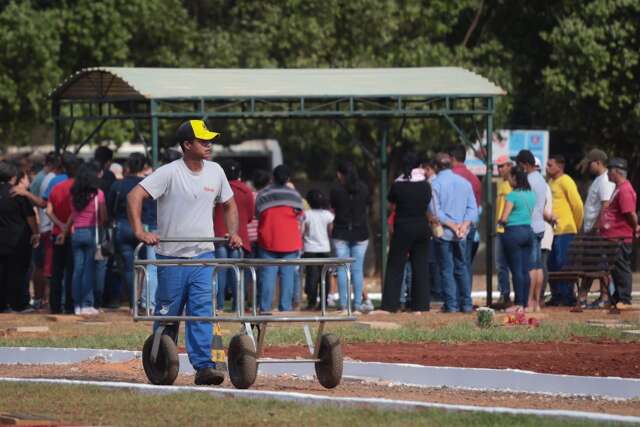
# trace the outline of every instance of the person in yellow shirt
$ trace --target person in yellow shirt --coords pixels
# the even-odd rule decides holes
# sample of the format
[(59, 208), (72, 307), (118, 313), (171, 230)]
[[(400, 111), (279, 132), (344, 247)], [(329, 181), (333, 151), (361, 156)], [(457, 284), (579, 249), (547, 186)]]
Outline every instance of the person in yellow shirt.
[[(506, 256), (502, 242), (502, 237), (504, 233), (504, 227), (499, 225), (496, 228), (495, 250), (498, 282), (498, 286), (500, 293), (500, 298), (495, 306), (500, 309), (509, 308), (512, 304), (510, 294), (511, 290), (509, 268), (506, 260)], [(496, 214), (496, 224), (501, 217), (504, 209), (506, 197), (512, 190), (509, 179), (512, 163), (507, 155), (502, 155), (495, 161), (498, 169), (499, 179), (497, 183)]]
[[(564, 173), (565, 165), (565, 158), (559, 154), (549, 158), (547, 165), (547, 173), (550, 178), (549, 183), (552, 195), (553, 215), (556, 219), (552, 249), (548, 262), (549, 271), (559, 271), (565, 264), (569, 246), (577, 233), (582, 227), (584, 215), (583, 203), (575, 182), (572, 178)], [(572, 283), (556, 282), (550, 285), (552, 297), (545, 305), (557, 306), (562, 305), (571, 306), (575, 304), (576, 298)]]

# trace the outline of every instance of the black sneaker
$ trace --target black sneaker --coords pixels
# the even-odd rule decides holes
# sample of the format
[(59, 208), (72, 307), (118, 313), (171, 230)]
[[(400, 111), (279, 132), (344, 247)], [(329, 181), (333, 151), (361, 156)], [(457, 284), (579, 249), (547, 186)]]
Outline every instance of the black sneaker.
[(207, 367), (198, 369), (195, 375), (195, 381), (194, 381), (196, 385), (220, 385), (224, 380), (225, 376), (224, 371), (216, 369), (212, 367)]

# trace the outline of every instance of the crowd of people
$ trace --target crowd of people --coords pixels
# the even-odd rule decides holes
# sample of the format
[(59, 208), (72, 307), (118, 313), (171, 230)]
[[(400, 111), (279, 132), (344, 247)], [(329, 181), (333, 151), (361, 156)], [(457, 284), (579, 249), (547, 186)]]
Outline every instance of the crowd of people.
[[(505, 155), (496, 160), (499, 177), (497, 185), (495, 249), (500, 299), (493, 307), (510, 311), (538, 311), (544, 306), (572, 306), (578, 301), (584, 308), (602, 308), (606, 303), (616, 304), (618, 308), (630, 307), (632, 280), (631, 260), (632, 240), (640, 234), (636, 209), (636, 194), (628, 179), (628, 162), (621, 158), (609, 158), (603, 150), (595, 149), (589, 152), (579, 166), (594, 177), (584, 203), (574, 180), (564, 172), (566, 161), (562, 155), (551, 155), (546, 165), (547, 181), (542, 174), (540, 161), (530, 150), (521, 150), (513, 160)], [(479, 240), (477, 224), (481, 210), (481, 188), (479, 180), (464, 166), (465, 146), (457, 145), (427, 161), (410, 152), (404, 157), (402, 173), (393, 184), (388, 195), (393, 210), (388, 221), (391, 234), (388, 263), (383, 290), (382, 312), (395, 312), (403, 309), (419, 313), (430, 309), (430, 299), (443, 301), (441, 310), (445, 312), (471, 312), (474, 308), (471, 297), (472, 265)], [(604, 294), (588, 304), (585, 293), (577, 292), (573, 284), (560, 281), (548, 282), (548, 272), (560, 271), (566, 264), (570, 245), (579, 232), (620, 242), (620, 250), (612, 272), (612, 300), (607, 302)], [(544, 295), (548, 285), (551, 296), (545, 302)]]
[[(133, 153), (123, 165), (113, 162), (113, 151), (99, 146), (92, 161), (83, 161), (71, 153), (48, 153), (41, 162), (0, 162), (0, 311), (29, 311), (46, 308), (52, 313), (95, 315), (104, 307), (118, 307), (123, 302), (154, 311), (157, 304), (158, 268), (149, 266), (144, 289), (133, 295), (134, 253), (142, 232), (167, 236), (190, 235), (193, 220), (158, 223), (158, 202), (164, 210), (197, 217), (206, 222), (207, 210), (198, 211), (197, 202), (181, 196), (170, 202), (159, 198), (167, 184), (147, 178), (168, 173), (168, 167), (155, 174), (145, 155)], [(537, 311), (543, 306), (575, 305), (577, 296), (572, 284), (559, 282), (550, 283), (551, 299), (544, 301), (548, 272), (563, 269), (570, 243), (579, 232), (622, 240), (620, 254), (613, 270), (614, 302), (622, 306), (631, 304), (631, 241), (640, 232), (636, 212), (636, 193), (627, 179), (627, 160), (609, 157), (601, 150), (591, 150), (581, 164), (595, 177), (583, 202), (574, 179), (564, 173), (565, 159), (559, 155), (551, 156), (546, 165), (548, 181), (542, 176), (540, 162), (529, 150), (522, 150), (514, 160), (502, 155), (497, 161), (498, 172), (495, 252), (500, 296), (497, 308)], [(211, 191), (223, 187), (219, 197), (234, 201), (233, 205), (217, 202), (212, 219), (212, 235), (229, 238), (229, 215), (237, 217), (231, 225), (239, 240), (215, 246), (215, 258), (295, 259), (299, 258), (354, 257), (351, 273), (353, 293), (348, 295), (346, 270), (338, 269), (330, 283), (337, 282), (337, 300), (333, 296), (335, 289), (327, 289), (326, 305), (345, 311), (349, 305), (356, 314), (374, 310), (364, 286), (364, 259), (369, 240), (368, 208), (371, 196), (352, 163), (345, 161), (337, 167), (335, 183), (328, 194), (314, 187), (303, 196), (295, 189), (288, 166), (280, 165), (272, 171), (252, 171), (250, 180), (245, 179), (239, 162), (223, 159), (219, 165), (227, 183), (210, 184)], [(419, 313), (430, 310), (431, 300), (441, 301), (443, 312), (472, 312), (472, 264), (480, 239), (477, 225), (481, 214), (481, 182), (465, 165), (466, 147), (457, 144), (427, 160), (411, 152), (404, 156), (401, 174), (393, 183), (387, 196), (392, 208), (388, 223), (391, 237), (380, 313), (408, 310)], [(258, 307), (260, 314), (298, 309), (318, 310), (321, 305), (319, 288), (321, 267), (284, 265), (258, 269)], [(236, 310), (237, 279), (232, 269), (218, 269), (215, 305), (218, 310)], [(179, 246), (168, 243), (146, 246), (141, 255), (148, 259), (162, 258)], [(131, 192), (143, 187), (139, 225), (131, 222)], [(173, 174), (190, 173), (183, 158), (167, 159)], [(199, 252), (188, 246), (178, 255), (188, 257)], [(607, 302), (601, 297), (588, 306), (601, 307)], [(182, 181), (182, 193), (194, 191)]]
[[(123, 165), (113, 162), (113, 152), (105, 147), (98, 147), (93, 161), (85, 161), (68, 152), (46, 154), (40, 166), (37, 160), (0, 161), (0, 312), (30, 312), (41, 309), (57, 314), (95, 315), (105, 308), (116, 308), (125, 303), (154, 311), (158, 294), (158, 267), (148, 266), (144, 288), (133, 294), (135, 248), (141, 241), (130, 218), (130, 195), (153, 171), (146, 157), (138, 153), (132, 154)], [(333, 286), (327, 290), (326, 305), (344, 311), (351, 302), (354, 312), (367, 312), (374, 309), (364, 287), (364, 256), (368, 245), (369, 229), (367, 218), (368, 191), (351, 163), (345, 161), (336, 171), (336, 182), (329, 195), (317, 189), (310, 189), (304, 199), (294, 187), (287, 165), (277, 166), (272, 172), (261, 170), (253, 171), (252, 180), (244, 180), (240, 164), (233, 160), (221, 160), (219, 166), (228, 181), (225, 197), (232, 197), (237, 217), (237, 234), (242, 244), (216, 244), (215, 258), (233, 258), (296, 259), (302, 257), (354, 257), (356, 261), (350, 270), (355, 296), (348, 297), (346, 272), (341, 268), (329, 278)], [(281, 312), (295, 309), (320, 310), (319, 289), (321, 268), (314, 266), (304, 268), (288, 265), (260, 268), (258, 272), (258, 307), (260, 314), (270, 314), (275, 306)], [(158, 209), (175, 209), (186, 215), (184, 203), (169, 204), (146, 196), (139, 213), (144, 232), (176, 237), (192, 234), (189, 224), (199, 222), (193, 218), (185, 222), (172, 221), (161, 224), (158, 218)], [(233, 270), (220, 268), (216, 275), (217, 287), (215, 305), (218, 310), (235, 310), (237, 302), (237, 280)], [(212, 221), (212, 235), (229, 238), (225, 204), (216, 203)], [(169, 244), (146, 245), (140, 255), (147, 259), (163, 258)], [(189, 203), (191, 216), (200, 215), (205, 222), (208, 209)], [(185, 160), (178, 158), (165, 162), (180, 171)], [(248, 273), (246, 289), (251, 289)], [(182, 193), (188, 194), (190, 189), (184, 187)], [(191, 255), (188, 250), (177, 255)], [(335, 298), (336, 283), (339, 297)]]
[[(579, 302), (583, 307), (601, 308), (607, 303), (615, 304), (622, 309), (631, 306), (632, 275), (631, 264), (631, 243), (640, 232), (636, 210), (637, 196), (628, 178), (628, 162), (621, 158), (609, 158), (602, 150), (592, 149), (579, 165), (584, 171), (588, 170), (593, 179), (584, 202), (573, 179), (565, 171), (566, 159), (560, 155), (552, 155), (546, 163), (547, 183), (542, 176), (540, 162), (530, 151), (524, 150), (517, 155), (514, 165), (507, 157), (498, 161), (501, 179), (498, 195), (498, 225), (505, 227), (497, 240), (497, 258), (501, 296), (500, 303), (509, 307), (512, 302), (509, 296), (509, 282), (507, 270), (511, 272), (515, 294), (514, 307), (538, 311), (543, 306), (572, 306)], [(618, 241), (620, 245), (618, 256), (612, 270), (612, 301), (605, 301), (605, 294), (588, 304), (586, 294), (578, 293), (572, 283), (554, 281), (548, 284), (551, 296), (547, 301), (543, 301), (547, 273), (561, 270), (566, 262), (571, 243), (579, 232)]]

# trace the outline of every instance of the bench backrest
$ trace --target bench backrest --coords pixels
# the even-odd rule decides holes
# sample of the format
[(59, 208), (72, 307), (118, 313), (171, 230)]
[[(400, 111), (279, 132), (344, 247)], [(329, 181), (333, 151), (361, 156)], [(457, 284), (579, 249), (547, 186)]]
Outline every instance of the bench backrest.
[(567, 258), (562, 270), (591, 272), (602, 271), (610, 271), (614, 265), (620, 249), (621, 241), (607, 239), (597, 236), (581, 235), (577, 235), (571, 243), (568, 249)]

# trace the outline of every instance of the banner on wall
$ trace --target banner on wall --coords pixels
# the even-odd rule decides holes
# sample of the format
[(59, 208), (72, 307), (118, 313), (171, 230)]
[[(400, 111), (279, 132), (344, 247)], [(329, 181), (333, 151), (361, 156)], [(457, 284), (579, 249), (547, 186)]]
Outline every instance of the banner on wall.
[[(495, 165), (496, 160), (502, 156), (506, 155), (513, 159), (521, 149), (527, 149), (531, 151), (534, 156), (538, 158), (543, 166), (541, 172), (545, 175), (545, 166), (548, 158), (549, 150), (549, 132), (545, 130), (510, 130), (497, 130), (493, 133), (492, 152), (493, 163), (494, 165), (493, 176), (497, 175), (497, 168)], [(476, 141), (471, 148), (468, 149), (465, 164), (475, 175), (486, 175), (485, 157), (486, 153), (486, 131), (482, 141)]]

